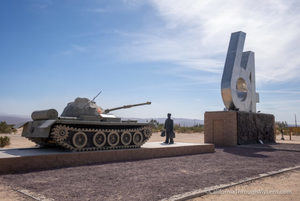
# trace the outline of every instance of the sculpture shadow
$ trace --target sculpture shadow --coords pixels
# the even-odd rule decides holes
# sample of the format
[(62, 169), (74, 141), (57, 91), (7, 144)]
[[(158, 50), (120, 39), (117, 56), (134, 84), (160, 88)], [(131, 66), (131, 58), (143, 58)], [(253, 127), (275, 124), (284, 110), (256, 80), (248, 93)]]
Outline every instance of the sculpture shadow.
[(232, 154), (246, 157), (263, 158), (268, 158), (269, 156), (259, 152), (272, 152), (277, 151), (277, 150), (270, 146), (259, 147), (235, 146), (233, 147), (215, 147), (218, 148), (223, 149), (224, 152)]

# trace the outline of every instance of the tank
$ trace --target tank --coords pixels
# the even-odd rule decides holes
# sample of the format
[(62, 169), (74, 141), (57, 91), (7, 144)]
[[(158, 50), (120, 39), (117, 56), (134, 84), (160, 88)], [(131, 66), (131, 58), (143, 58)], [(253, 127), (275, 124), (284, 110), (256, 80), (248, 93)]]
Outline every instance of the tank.
[(53, 109), (34, 111), (31, 116), (32, 120), (22, 125), (23, 129), (22, 135), (41, 146), (56, 146), (73, 151), (88, 151), (114, 149), (118, 149), (139, 148), (152, 136), (151, 123), (140, 123), (130, 120), (124, 121), (110, 113), (111, 111), (145, 105), (151, 104), (151, 102), (130, 105), (104, 110), (95, 103), (94, 101), (87, 98), (81, 98), (77, 97), (74, 101), (67, 104), (59, 118), (58, 113), (55, 109)]

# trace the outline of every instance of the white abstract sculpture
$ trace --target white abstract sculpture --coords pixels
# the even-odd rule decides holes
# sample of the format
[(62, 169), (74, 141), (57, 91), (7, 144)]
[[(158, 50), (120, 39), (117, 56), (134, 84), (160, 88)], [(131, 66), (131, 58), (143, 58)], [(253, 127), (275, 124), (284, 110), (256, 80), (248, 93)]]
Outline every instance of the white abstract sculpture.
[(256, 105), (259, 101), (259, 95), (256, 91), (255, 84), (255, 67), (254, 52), (249, 51), (243, 52), (244, 43), (245, 41), (246, 33), (240, 31), (240, 32), (231, 33), (231, 37), (228, 50), (226, 59), (222, 78), (221, 87), (222, 98), (226, 108), (229, 110), (236, 110), (250, 112), (256, 112)]

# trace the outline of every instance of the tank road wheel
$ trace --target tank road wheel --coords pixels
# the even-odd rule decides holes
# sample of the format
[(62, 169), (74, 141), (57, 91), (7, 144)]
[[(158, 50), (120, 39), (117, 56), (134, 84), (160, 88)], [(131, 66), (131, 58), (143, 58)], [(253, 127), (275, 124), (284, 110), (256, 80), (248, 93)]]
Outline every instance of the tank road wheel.
[(60, 140), (65, 140), (68, 136), (69, 132), (69, 128), (67, 126), (63, 125), (58, 125), (58, 126), (54, 128), (54, 132), (56, 137)]
[(120, 138), (117, 132), (113, 132), (109, 133), (109, 134), (107, 138), (109, 139), (107, 139), (108, 143), (111, 147), (114, 147), (118, 145), (120, 140)]
[(106, 136), (104, 132), (99, 131), (95, 133), (93, 137), (93, 143), (96, 147), (100, 148), (104, 146), (106, 142)]
[(141, 132), (135, 132), (135, 134), (133, 136), (133, 143), (138, 146), (140, 146), (143, 142), (143, 136)]
[(75, 133), (73, 137), (72, 136), (72, 140), (74, 147), (75, 147), (79, 149), (84, 148), (86, 146), (87, 142), (88, 141), (87, 136), (84, 132), (80, 131), (76, 133)]
[(147, 127), (143, 129), (143, 132), (146, 138), (150, 138), (150, 137), (152, 133), (152, 132), (151, 128)]
[(124, 132), (123, 134), (122, 132), (121, 139), (122, 144), (126, 146), (130, 144), (132, 140), (132, 134), (131, 136), (130, 132)]

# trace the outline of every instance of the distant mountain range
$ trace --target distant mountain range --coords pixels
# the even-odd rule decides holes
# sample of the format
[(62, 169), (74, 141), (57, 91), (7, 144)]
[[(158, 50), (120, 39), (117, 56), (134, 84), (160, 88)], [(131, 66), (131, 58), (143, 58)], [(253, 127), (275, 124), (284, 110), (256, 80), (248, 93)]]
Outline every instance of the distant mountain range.
[[(24, 122), (29, 121), (32, 119), (30, 118), (25, 116), (11, 115), (0, 115), (0, 121), (4, 121), (8, 124), (16, 124)], [(173, 118), (175, 124), (179, 124), (182, 126), (190, 127), (196, 125), (200, 124), (203, 125), (205, 121), (197, 119), (178, 118)], [(153, 119), (157, 121), (162, 124), (164, 123), (166, 118), (122, 118), (122, 120), (128, 120), (128, 119), (132, 120), (136, 120), (139, 122), (143, 123), (151, 121)]]
[[(205, 121), (197, 119), (180, 118), (171, 118), (174, 120), (174, 124), (175, 124), (187, 127), (191, 127), (195, 125), (203, 125)], [(122, 118), (122, 120), (128, 120), (128, 119), (132, 120), (136, 120), (143, 123), (151, 121), (152, 119), (155, 120), (161, 124), (165, 124), (164, 123), (166, 119), (167, 118)]]
[[(0, 115), (0, 122), (3, 121), (4, 121), (8, 124), (16, 124), (28, 121), (32, 120), (31, 119), (30, 117), (15, 115)], [(204, 125), (204, 121), (202, 120), (197, 119), (179, 118), (173, 118), (175, 124), (179, 124), (182, 126), (190, 127), (196, 125), (201, 124), (199, 125)], [(164, 123), (166, 118), (122, 118), (122, 120), (137, 120), (138, 122), (145, 123), (150, 121), (153, 119), (157, 121), (161, 124), (163, 124)], [(296, 125), (294, 124), (288, 124), (289, 127), (293, 127)], [(299, 128), (299, 125), (298, 126)]]
[(24, 122), (31, 120), (31, 118), (25, 116), (11, 115), (0, 115), (0, 122), (3, 121), (4, 121), (8, 124), (16, 124)]

